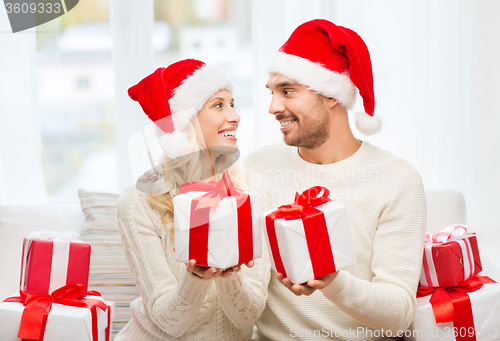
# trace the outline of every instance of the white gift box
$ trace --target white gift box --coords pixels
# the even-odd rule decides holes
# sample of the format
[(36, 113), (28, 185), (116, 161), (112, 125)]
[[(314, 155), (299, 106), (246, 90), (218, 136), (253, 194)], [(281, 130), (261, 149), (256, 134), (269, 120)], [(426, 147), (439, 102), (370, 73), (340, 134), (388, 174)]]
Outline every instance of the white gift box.
[[(99, 296), (88, 296), (85, 298), (101, 300), (111, 308), (110, 320), (108, 322), (108, 313), (98, 308), (97, 310), (99, 335), (98, 333), (98, 340), (92, 340), (92, 322), (90, 309), (63, 305), (56, 303), (52, 303), (52, 307), (48, 316), (43, 341), (105, 341), (107, 328), (109, 322), (109, 331), (112, 332), (112, 323), (114, 315), (114, 302), (104, 300)], [(22, 341), (17, 337), (21, 323), (21, 319), (24, 309), (24, 304), (16, 302), (2, 302), (0, 305), (0, 341)]]
[[(473, 292), (468, 293), (471, 303), (474, 320), (475, 333), (477, 341), (496, 341), (500, 340), (500, 285), (496, 283), (487, 283), (481, 288)], [(431, 305), (429, 302), (431, 296), (429, 295), (417, 299), (418, 306), (415, 317), (405, 334), (405, 341), (456, 341), (455, 335), (462, 333), (461, 336), (468, 336), (473, 334), (473, 330), (467, 330), (455, 327), (453, 322), (443, 323), (436, 323), (434, 313)]]
[[(237, 203), (234, 197), (229, 196), (222, 199), (215, 208), (210, 208), (209, 217), (208, 250), (207, 260), (209, 266), (221, 269), (225, 269), (239, 264), (238, 220), (238, 216)], [(206, 192), (194, 191), (174, 196), (174, 216), (175, 246), (176, 260), (179, 262), (188, 263), (190, 259), (189, 252), (189, 244), (191, 209), (191, 202), (194, 199), (207, 193)], [(245, 192), (250, 198), (252, 225), (253, 247), (253, 259), (262, 257), (262, 233), (260, 224), (261, 202), (259, 193), (253, 193)]]
[[(310, 256), (302, 219), (285, 220), (280, 218), (274, 221), (276, 237), (278, 243), (279, 253), (288, 278), (294, 283), (303, 283), (316, 278), (313, 271), (313, 265)], [(332, 201), (327, 202), (314, 207), (314, 208), (323, 212), (325, 220), (335, 267), (337, 271), (354, 265), (356, 261), (351, 239), (350, 231), (344, 206), (338, 202)], [(274, 256), (269, 241), (266, 225), (266, 216), (277, 210), (271, 210), (261, 214), (262, 225), (266, 232), (267, 243), (271, 256), (273, 270), (277, 270), (274, 261)], [(325, 228), (319, 226), (316, 228)]]

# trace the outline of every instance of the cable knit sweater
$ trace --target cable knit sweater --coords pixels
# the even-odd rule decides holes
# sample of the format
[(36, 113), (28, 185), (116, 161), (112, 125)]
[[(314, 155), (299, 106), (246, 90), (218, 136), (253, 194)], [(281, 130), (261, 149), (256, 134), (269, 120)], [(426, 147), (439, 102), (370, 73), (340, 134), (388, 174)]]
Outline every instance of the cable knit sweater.
[[(426, 221), (426, 204), (421, 178), (414, 168), (402, 159), (367, 142), (363, 142), (357, 152), (347, 159), (332, 164), (322, 165), (308, 163), (301, 158), (297, 148), (280, 144), (262, 148), (247, 157), (244, 162), (249, 184), (249, 190), (266, 192), (271, 196), (273, 208), (293, 202), (295, 192), (301, 192), (313, 186), (320, 185), (330, 189), (330, 198), (345, 205), (357, 262), (355, 266), (340, 271), (334, 281), (322, 290), (318, 290), (310, 296), (296, 296), (280, 283), (273, 272), (269, 285), (269, 296), (266, 308), (257, 322), (259, 340), (310, 340), (323, 339), (346, 340), (386, 340), (404, 332), (412, 320), (416, 309), (416, 300), (415, 296), (420, 274)], [(268, 188), (260, 188), (263, 180), (268, 184)]]
[(166, 225), (162, 224), (160, 214), (148, 204), (144, 194), (132, 187), (126, 190), (120, 197), (117, 203), (119, 228), (128, 262), (141, 297), (131, 303), (132, 319), (116, 337), (114, 341), (127, 340), (141, 341), (146, 340), (233, 340), (239, 341), (251, 339), (253, 323), (263, 311), (267, 297), (267, 284), (269, 280), (268, 261), (258, 258), (255, 265), (250, 269), (243, 265), (240, 272), (234, 273), (227, 278), (203, 279), (187, 272), (185, 264), (176, 262), (173, 249), (174, 241), (170, 232), (171, 224)]

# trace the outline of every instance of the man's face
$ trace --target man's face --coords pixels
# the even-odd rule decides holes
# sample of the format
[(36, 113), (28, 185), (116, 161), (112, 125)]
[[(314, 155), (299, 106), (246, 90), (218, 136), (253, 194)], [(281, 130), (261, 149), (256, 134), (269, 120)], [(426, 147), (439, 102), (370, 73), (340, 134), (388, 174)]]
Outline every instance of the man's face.
[(266, 86), (271, 90), (273, 96), (269, 111), (280, 123), (285, 143), (292, 146), (301, 147), (308, 149), (313, 149), (322, 145), (329, 137), (330, 116), (326, 104), (326, 98), (282, 75), (276, 74), (271, 74)]

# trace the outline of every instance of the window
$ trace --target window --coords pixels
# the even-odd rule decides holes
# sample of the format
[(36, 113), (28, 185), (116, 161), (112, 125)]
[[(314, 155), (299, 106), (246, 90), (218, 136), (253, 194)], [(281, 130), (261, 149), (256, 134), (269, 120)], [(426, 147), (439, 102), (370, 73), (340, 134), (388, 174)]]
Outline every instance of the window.
[(37, 103), (41, 125), (43, 171), (48, 195), (58, 197), (76, 196), (78, 188), (107, 192), (116, 192), (116, 161), (114, 115), (113, 109), (114, 95), (114, 86), (112, 56), (112, 40), (109, 19), (109, 1), (89, 0), (80, 3), (65, 15), (43, 25), (37, 27), (37, 57), (36, 70), (38, 82)]

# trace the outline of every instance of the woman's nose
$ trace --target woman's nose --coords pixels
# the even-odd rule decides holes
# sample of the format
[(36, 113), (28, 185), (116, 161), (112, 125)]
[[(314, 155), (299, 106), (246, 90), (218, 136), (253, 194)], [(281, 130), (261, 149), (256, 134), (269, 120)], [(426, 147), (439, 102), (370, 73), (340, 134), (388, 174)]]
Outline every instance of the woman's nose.
[(234, 123), (238, 124), (240, 120), (240, 116), (239, 115), (234, 108), (231, 107), (230, 111), (229, 109), (229, 114), (226, 119), (230, 123)]

